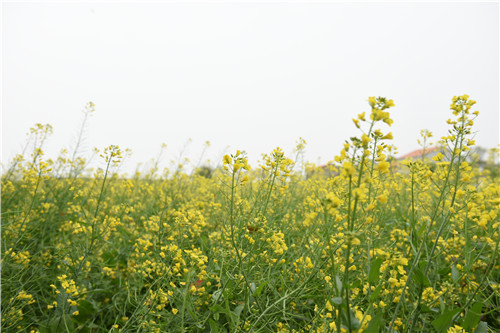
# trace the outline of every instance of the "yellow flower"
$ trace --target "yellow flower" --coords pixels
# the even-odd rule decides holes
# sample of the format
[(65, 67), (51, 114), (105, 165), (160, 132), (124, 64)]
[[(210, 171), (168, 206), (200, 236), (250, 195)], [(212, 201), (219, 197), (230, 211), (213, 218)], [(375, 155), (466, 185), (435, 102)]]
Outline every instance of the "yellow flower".
[(233, 167), (234, 172), (238, 171), (243, 165), (242, 163), (238, 162), (236, 162)]
[(388, 281), (391, 287), (393, 287), (397, 286), (398, 282), (398, 280), (392, 277), (388, 279)]
[(348, 177), (353, 177), (356, 171), (351, 162), (346, 162), (343, 164), (343, 168), (342, 172)]
[(379, 196), (378, 195), (377, 200), (382, 204), (383, 204), (387, 203), (388, 199), (387, 195), (383, 194)]
[(392, 132), (389, 132), (389, 133), (382, 137), (382, 139), (390, 140), (394, 139), (393, 138)]
[(363, 200), (366, 196), (365, 192), (362, 187), (358, 188), (357, 188), (352, 191), (353, 196), (359, 200)]
[(376, 98), (374, 97), (370, 97), (369, 96), (368, 101), (371, 107), (375, 107), (374, 106), (376, 102)]
[(385, 117), (387, 118), (383, 119), (384, 122), (390, 126), (392, 125), (394, 121), (390, 118), (389, 117)]
[(249, 177), (246, 173), (242, 178), (241, 180), (241, 184), (243, 184), (243, 185), (247, 183), (249, 179)]
[(458, 325), (454, 325), (453, 327), (448, 328), (447, 333), (463, 333), (467, 332), (463, 329), (464, 328)]
[(329, 301), (327, 301), (325, 306), (328, 311), (333, 311), (333, 307)]
[(439, 153), (432, 158), (434, 161), (441, 161), (444, 156), (442, 153)]
[(330, 207), (336, 208), (340, 206), (341, 204), (341, 200), (331, 192), (327, 194), (326, 197), (327, 202), (332, 206)]
[(382, 173), (387, 173), (389, 171), (390, 163), (385, 161), (382, 161), (377, 164), (377, 170)]
[(372, 139), (365, 134), (363, 134), (361, 140), (362, 138), (362, 142), (363, 146), (366, 146), (371, 140)]
[(229, 155), (225, 154), (227, 155), (224, 155), (223, 159), (223, 163), (227, 165), (231, 165), (232, 163), (232, 159)]

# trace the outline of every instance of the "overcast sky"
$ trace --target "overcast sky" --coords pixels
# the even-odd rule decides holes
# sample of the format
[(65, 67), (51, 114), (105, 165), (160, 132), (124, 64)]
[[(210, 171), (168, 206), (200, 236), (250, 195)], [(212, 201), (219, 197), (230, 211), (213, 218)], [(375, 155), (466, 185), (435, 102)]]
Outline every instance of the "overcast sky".
[(452, 115), (449, 106), (454, 95), (469, 94), (481, 113), (475, 124), (478, 145), (490, 148), (499, 144), (499, 2), (443, 3), (430, 2), (418, 3), (342, 3), (338, 2), (288, 3), (272, 2), (135, 3), (3, 3), (2, 20), (2, 163), (6, 163), (21, 150), (27, 130), (36, 123), (50, 123), (55, 130), (45, 150), (51, 157), (74, 144), (82, 117), (81, 111), (89, 100), (96, 104), (96, 111), (89, 121), (84, 149), (89, 153), (92, 147), (103, 148), (111, 144), (132, 149), (133, 155), (123, 170), (134, 170), (137, 163), (147, 161), (157, 155), (162, 141), (168, 145), (163, 164), (176, 158), (190, 137), (192, 141), (185, 154), (197, 162), (204, 141), (213, 143), (205, 156), (215, 161), (226, 148), (246, 150), (252, 163), (278, 145), (290, 154), (299, 136), (307, 140), (307, 160), (324, 163), (338, 154), (345, 139), (358, 133), (350, 119), (368, 109), (368, 96), (384, 96), (394, 99), (396, 107), (392, 109), (394, 141), (401, 155), (418, 148), (417, 140), (421, 129), (429, 129), (439, 137), (447, 134), (446, 120)]

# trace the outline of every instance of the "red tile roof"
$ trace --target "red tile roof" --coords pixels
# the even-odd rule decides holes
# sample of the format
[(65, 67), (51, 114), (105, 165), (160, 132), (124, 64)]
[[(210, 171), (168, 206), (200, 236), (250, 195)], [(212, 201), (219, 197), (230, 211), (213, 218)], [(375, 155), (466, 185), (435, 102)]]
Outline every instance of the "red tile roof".
[[(423, 149), (419, 149), (409, 153), (398, 158), (399, 160), (403, 160), (407, 158), (411, 158), (420, 157), (424, 154), (424, 150)], [(441, 147), (437, 146), (433, 146), (435, 147), (430, 147), (425, 149), (425, 155), (429, 154), (429, 153), (437, 151), (441, 149)]]

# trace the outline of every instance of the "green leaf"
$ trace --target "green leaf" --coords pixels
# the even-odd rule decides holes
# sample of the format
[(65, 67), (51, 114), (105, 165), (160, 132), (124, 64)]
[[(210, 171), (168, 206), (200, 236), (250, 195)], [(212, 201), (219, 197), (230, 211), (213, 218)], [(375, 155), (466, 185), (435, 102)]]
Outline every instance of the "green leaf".
[(221, 289), (219, 289), (215, 291), (212, 295), (213, 300), (216, 302), (220, 301), (224, 298), (222, 296), (223, 290)]
[(438, 333), (444, 332), (450, 327), (453, 319), (455, 315), (459, 313), (463, 309), (459, 308), (458, 308), (446, 311), (439, 316), (438, 318), (433, 321), (432, 320), (432, 324)]
[(471, 308), (469, 308), (466, 314), (461, 326), (467, 331), (471, 330), (478, 325), (479, 321), (480, 321), (482, 308), (483, 308), (483, 304), (479, 302), (477, 302), (473, 304)]
[(116, 260), (115, 259), (117, 255), (116, 251), (109, 251), (104, 253), (103, 253), (101, 257), (103, 262), (108, 266), (113, 266), (116, 264)]
[(362, 283), (363, 282), (359, 279), (357, 279), (350, 284), (350, 289), (358, 288), (361, 287)]
[(249, 288), (252, 294), (253, 295), (254, 295), (256, 291), (256, 287), (254, 282), (250, 282), (252, 283), (249, 283)]
[(437, 270), (438, 274), (444, 276), (448, 276), (450, 274), (451, 270), (449, 267), (444, 267), (442, 268)]
[(188, 306), (185, 308), (186, 310), (193, 320), (194, 321), (195, 321), (199, 318), (198, 317), (192, 306), (191, 307), (188, 303)]
[(424, 222), (418, 230), (417, 233), (418, 237), (421, 237), (423, 233), (425, 230), (425, 226), (426, 226)]
[(57, 316), (55, 317), (53, 317), (41, 323), (40, 322), (39, 331), (42, 333), (49, 333), (56, 332), (57, 330), (58, 325), (61, 319), (61, 317)]
[(217, 333), (220, 332), (220, 327), (218, 323), (211, 319), (209, 319), (210, 331), (211, 332)]
[(342, 290), (343, 286), (342, 282), (339, 276), (335, 276), (336, 288), (337, 293), (339, 293), (340, 294)]
[(210, 252), (210, 248), (208, 244), (209, 244), (208, 235), (204, 234), (203, 233), (200, 237), (200, 246), (203, 252), (205, 253)]
[(234, 316), (239, 320), (237, 321), (239, 321), (241, 314), (241, 313), (244, 308), (245, 304), (243, 303), (244, 304), (239, 304), (233, 311)]
[(488, 324), (485, 322), (480, 321), (478, 325), (474, 331), (474, 333), (487, 333), (488, 328)]
[(226, 298), (225, 303), (224, 312), (227, 316), (229, 320), (231, 325), (230, 328), (235, 325), (233, 321), (236, 319), (230, 309), (229, 301)]
[(217, 304), (216, 304), (208, 309), (211, 311), (213, 315), (216, 320), (220, 319), (219, 318), (219, 313), (223, 313), (224, 311), (224, 310), (221, 305)]
[(333, 304), (334, 303), (336, 305), (341, 305), (343, 301), (344, 300), (340, 297), (333, 297), (335, 298), (331, 298)]
[(430, 283), (427, 277), (422, 271), (420, 268), (415, 268), (414, 273), (412, 276), (413, 279), (418, 283), (426, 287), (430, 286)]
[(264, 288), (268, 283), (268, 281), (264, 281), (266, 282), (261, 283), (254, 293), (253, 292), (253, 296), (258, 297), (262, 292)]
[(374, 317), (373, 317), (369, 323), (368, 327), (362, 332), (367, 333), (378, 333), (380, 329), (382, 322), (383, 317), (383, 313), (381, 312), (380, 312)]
[(97, 310), (92, 303), (89, 302), (85, 300), (81, 300), (78, 305), (77, 307), (79, 312), (78, 316), (75, 317), (75, 320), (79, 323), (84, 323), (88, 318), (88, 317), (97, 312)]
[(370, 266), (368, 280), (372, 284), (377, 282), (380, 278), (379, 273), (380, 275), (380, 267), (384, 260), (381, 258), (377, 258), (373, 260), (372, 259)]
[(351, 323), (352, 329), (357, 330), (360, 328), (360, 322), (356, 317), (353, 311), (354, 310), (350, 310), (349, 312)]
[(419, 306), (421, 314), (422, 313), (431, 313), (433, 312), (428, 306), (424, 304), (420, 304)]
[(126, 228), (121, 225), (118, 225), (116, 228), (120, 233), (125, 235), (129, 237), (133, 236), (133, 234), (126, 229)]
[(452, 264), (451, 275), (452, 279), (455, 284), (457, 283), (460, 277), (460, 274), (455, 264)]
[(378, 299), (379, 296), (382, 289), (382, 284), (380, 284), (374, 289), (369, 298), (369, 301), (372, 302), (373, 302)]
[(75, 221), (75, 222), (82, 225), (86, 225), (88, 226), (92, 225), (91, 223), (79, 220)]

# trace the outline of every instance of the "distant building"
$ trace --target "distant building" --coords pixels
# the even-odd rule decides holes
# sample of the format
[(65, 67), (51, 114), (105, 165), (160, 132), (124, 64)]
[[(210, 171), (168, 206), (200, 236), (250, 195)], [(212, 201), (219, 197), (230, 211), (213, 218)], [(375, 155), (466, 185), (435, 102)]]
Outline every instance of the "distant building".
[(429, 147), (424, 150), (425, 149), (419, 149), (411, 152), (396, 159), (400, 160), (398, 161), (403, 161), (409, 159), (413, 160), (418, 159), (428, 158), (431, 159), (444, 149), (441, 148), (443, 147), (437, 146), (433, 146), (435, 147)]
[(313, 164), (306, 165), (305, 171), (306, 179), (312, 178), (313, 177), (328, 178), (336, 176), (339, 174), (338, 168), (333, 164), (329, 163), (323, 165), (317, 166)]
[[(450, 153), (445, 150), (443, 146), (434, 146), (424, 149), (418, 149), (397, 158), (398, 161), (410, 160), (427, 159), (431, 160), (435, 156), (439, 153), (443, 153), (443, 161), (450, 161)], [(473, 146), (466, 156), (466, 161), (470, 163), (476, 163), (482, 169), (486, 165), (488, 158), (488, 149), (477, 146)]]

